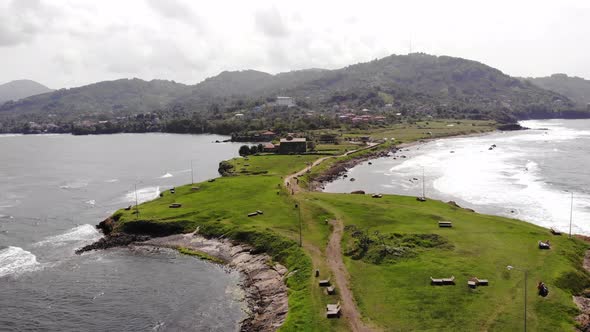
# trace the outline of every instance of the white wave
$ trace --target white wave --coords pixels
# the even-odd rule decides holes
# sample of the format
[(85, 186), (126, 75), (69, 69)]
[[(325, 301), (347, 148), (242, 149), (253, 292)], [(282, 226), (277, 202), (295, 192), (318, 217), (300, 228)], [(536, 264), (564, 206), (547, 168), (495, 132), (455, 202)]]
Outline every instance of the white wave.
[(162, 178), (169, 178), (174, 176), (172, 174), (167, 172), (167, 173), (159, 177)]
[[(146, 202), (158, 198), (160, 194), (159, 186), (154, 187), (149, 187), (141, 188), (137, 190), (137, 199), (139, 203)], [(129, 191), (125, 196), (125, 202), (135, 203), (136, 199), (136, 191)]]
[(93, 206), (97, 203), (96, 202), (95, 200), (87, 200), (89, 201), (85, 201), (85, 203)]
[(111, 183), (119, 182), (119, 179), (108, 179), (110, 180), (107, 180), (104, 182)]
[(0, 250), (0, 277), (11, 275), (17, 275), (26, 272), (35, 270), (39, 264), (36, 259), (36, 256), (30, 252), (18, 247), (8, 246), (10, 247)]
[(63, 189), (80, 189), (88, 186), (88, 182), (82, 181), (73, 181), (75, 182), (71, 182), (61, 185), (60, 188)]
[(25, 136), (22, 134), (0, 134), (0, 138), (5, 138), (14, 137)]
[(48, 245), (55, 246), (62, 246), (74, 243), (85, 242), (91, 242), (99, 239), (101, 236), (97, 229), (93, 226), (89, 224), (85, 224), (73, 228), (67, 231), (66, 233), (58, 235), (46, 237), (45, 239), (34, 244), (35, 247)]

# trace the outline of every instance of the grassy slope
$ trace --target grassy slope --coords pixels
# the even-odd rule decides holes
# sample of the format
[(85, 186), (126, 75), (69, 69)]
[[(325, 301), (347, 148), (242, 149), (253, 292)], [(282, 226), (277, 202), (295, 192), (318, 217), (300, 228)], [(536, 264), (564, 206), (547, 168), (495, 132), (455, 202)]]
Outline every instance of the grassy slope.
[[(538, 251), (535, 241), (549, 237), (546, 230), (523, 222), (475, 214), (434, 201), (420, 203), (411, 198), (386, 196), (382, 199), (373, 199), (367, 196), (314, 193), (291, 196), (280, 186), (283, 176), (305, 167), (306, 163), (322, 156), (286, 156), (264, 155), (231, 160), (240, 176), (219, 178), (214, 182), (199, 183), (199, 191), (192, 191), (190, 186), (178, 187), (176, 194), (165, 193), (163, 198), (140, 205), (140, 222), (128, 211), (123, 211), (119, 229), (131, 229), (139, 223), (169, 226), (176, 232), (189, 232), (201, 226), (201, 232), (211, 235), (222, 235), (252, 244), (256, 248), (267, 253), (296, 273), (288, 279), (290, 312), (282, 331), (342, 331), (348, 329), (343, 320), (328, 320), (324, 318), (325, 304), (337, 300), (325, 296), (317, 286), (311, 271), (318, 267), (323, 278), (328, 274), (325, 262), (325, 250), (330, 230), (324, 219), (338, 217), (346, 223), (387, 233), (436, 233), (445, 236), (455, 249), (438, 251), (429, 250), (414, 258), (395, 263), (377, 265), (345, 258), (352, 280), (353, 290), (364, 318), (388, 330), (430, 329), (435, 330), (518, 330), (522, 317), (522, 273), (515, 271), (507, 272), (505, 266), (510, 264), (529, 268), (529, 326), (538, 330), (563, 330), (572, 327), (575, 310), (566, 287), (581, 289), (589, 278), (581, 272), (570, 280), (561, 277), (567, 272), (574, 272), (579, 265), (586, 245), (565, 238), (551, 237), (556, 248), (549, 251)], [(458, 280), (457, 286), (433, 287), (429, 285), (429, 276), (440, 277), (454, 275)], [(490, 286), (472, 291), (466, 288), (466, 279), (473, 275), (490, 279)], [(543, 279), (552, 291), (547, 299), (536, 297), (535, 282)], [(299, 218), (294, 203), (300, 203), (303, 228), (303, 251), (297, 246)], [(438, 219), (453, 220), (454, 229), (440, 229), (435, 226)], [(261, 209), (265, 213), (249, 219), (245, 214)], [(183, 203), (180, 209), (168, 209), (171, 202)], [(345, 235), (344, 245), (351, 240)]]
[[(288, 282), (290, 289), (288, 318), (281, 331), (309, 331), (346, 330), (343, 320), (328, 320), (324, 318), (325, 305), (328, 301), (316, 284), (312, 274), (313, 268), (319, 268), (324, 271), (320, 261), (323, 254), (320, 248), (324, 248), (330, 229), (324, 223), (307, 223), (311, 215), (325, 219), (325, 212), (304, 202), (301, 206), (302, 220), (306, 220), (303, 229), (304, 234), (314, 234), (305, 238), (305, 248), (310, 248), (304, 253), (297, 245), (299, 234), (298, 210), (294, 208), (296, 201), (282, 188), (278, 186), (282, 181), (281, 176), (305, 168), (306, 162), (322, 157), (317, 155), (303, 156), (287, 156), (266, 155), (262, 156), (250, 156), (249, 160), (237, 159), (232, 160), (238, 171), (243, 167), (252, 172), (267, 170), (267, 174), (234, 176), (219, 178), (214, 182), (198, 183), (199, 191), (192, 191), (190, 185), (177, 187), (175, 194), (166, 192), (162, 198), (140, 205), (140, 222), (147, 221), (161, 225), (182, 225), (182, 231), (189, 232), (200, 226), (202, 232), (212, 235), (222, 235), (249, 243), (263, 251), (269, 251), (275, 260), (287, 265), (290, 271), (298, 271)], [(118, 211), (122, 214), (119, 229), (130, 230), (138, 223), (130, 211)], [(261, 209), (265, 214), (248, 218), (247, 213)], [(178, 209), (167, 208), (170, 203), (181, 203), (182, 207)]]
[[(428, 250), (411, 259), (403, 259), (396, 263), (377, 265), (347, 258), (346, 262), (352, 279), (353, 291), (364, 316), (389, 330), (400, 331), (423, 329), (437, 331), (472, 331), (479, 330), (512, 331), (521, 329), (523, 316), (523, 273), (513, 270), (509, 272), (506, 268), (508, 264), (529, 269), (528, 292), (528, 322), (530, 330), (554, 331), (571, 329), (576, 311), (568, 287), (578, 288), (589, 285), (588, 275), (579, 270), (586, 245), (579, 241), (549, 235), (548, 230), (520, 221), (477, 214), (436, 201), (418, 202), (413, 197), (385, 196), (381, 199), (374, 199), (367, 195), (361, 196), (313, 193), (309, 196), (325, 209), (334, 211), (346, 224), (384, 233), (432, 233), (444, 236), (455, 247), (450, 250)], [(450, 277), (453, 274), (457, 279), (457, 286), (431, 287), (429, 277)], [(467, 279), (473, 276), (490, 280), (490, 286), (470, 290), (466, 285)], [(536, 282), (542, 279), (550, 287), (550, 294), (546, 299), (536, 295)], [(555, 247), (547, 251), (537, 250), (537, 241), (549, 238)], [(439, 229), (437, 220), (452, 220), (453, 229)], [(568, 273), (577, 273), (578, 282), (563, 281)], [(344, 244), (351, 240), (347, 233), (343, 240)]]

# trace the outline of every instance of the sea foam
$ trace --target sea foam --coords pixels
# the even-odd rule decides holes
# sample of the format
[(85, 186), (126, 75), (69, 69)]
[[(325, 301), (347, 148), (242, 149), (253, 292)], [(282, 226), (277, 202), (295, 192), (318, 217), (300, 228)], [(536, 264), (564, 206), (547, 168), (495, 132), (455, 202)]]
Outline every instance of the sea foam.
[(9, 246), (9, 247), (0, 250), (0, 277), (11, 275), (17, 275), (26, 272), (35, 270), (39, 264), (36, 259), (36, 256), (30, 252), (18, 247)]
[(34, 244), (35, 247), (48, 245), (53, 246), (62, 246), (74, 243), (87, 242), (92, 242), (99, 239), (101, 235), (95, 227), (89, 224), (85, 224), (73, 228), (62, 234), (46, 237), (45, 239)]

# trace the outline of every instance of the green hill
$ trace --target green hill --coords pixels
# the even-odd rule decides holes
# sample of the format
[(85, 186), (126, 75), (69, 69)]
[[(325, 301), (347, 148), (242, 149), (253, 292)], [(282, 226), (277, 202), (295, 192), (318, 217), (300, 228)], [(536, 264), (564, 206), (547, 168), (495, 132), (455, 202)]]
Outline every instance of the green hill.
[(16, 80), (4, 84), (0, 84), (0, 103), (12, 100), (14, 101), (35, 95), (46, 93), (53, 91), (53, 90), (41, 84), (31, 80)]
[[(590, 113), (579, 113), (579, 106), (562, 94), (542, 89), (532, 83), (511, 77), (498, 70), (475, 61), (458, 58), (415, 53), (408, 55), (395, 55), (334, 70), (311, 69), (288, 72), (274, 75), (254, 70), (224, 72), (194, 85), (185, 85), (171, 81), (155, 80), (148, 82), (138, 79), (125, 79), (101, 82), (77, 88), (66, 89), (0, 104), (0, 130), (4, 122), (5, 131), (31, 121), (42, 122), (70, 122), (82, 120), (111, 120), (118, 117), (156, 112), (159, 120), (188, 122), (173, 127), (202, 129), (208, 127), (222, 132), (248, 129), (249, 125), (231, 120), (235, 113), (273, 101), (277, 95), (294, 96), (301, 109), (314, 110), (318, 114), (330, 113), (334, 106), (345, 106), (355, 109), (386, 110), (385, 105), (391, 114), (401, 112), (421, 117), (488, 119), (510, 122), (518, 118), (585, 117)], [(270, 122), (264, 126), (273, 126), (274, 119), (284, 119), (284, 113), (265, 116)], [(140, 126), (124, 122), (117, 130), (134, 130)], [(149, 130), (167, 130), (156, 123), (150, 123)], [(289, 123), (296, 123), (297, 119), (288, 118)]]
[(571, 77), (564, 74), (554, 74), (548, 77), (530, 78), (525, 79), (540, 87), (547, 90), (553, 91), (566, 96), (583, 108), (587, 107), (590, 103), (590, 81), (579, 77)]

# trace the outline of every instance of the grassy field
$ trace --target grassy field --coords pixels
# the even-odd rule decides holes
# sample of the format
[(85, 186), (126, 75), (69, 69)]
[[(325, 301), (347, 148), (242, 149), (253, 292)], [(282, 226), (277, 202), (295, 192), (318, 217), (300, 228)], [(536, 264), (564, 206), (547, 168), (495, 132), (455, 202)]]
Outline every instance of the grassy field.
[(348, 138), (353, 139), (357, 139), (364, 136), (370, 136), (372, 139), (395, 138), (396, 142), (405, 142), (416, 141), (422, 139), (452, 136), (453, 135), (474, 134), (492, 131), (496, 129), (496, 123), (492, 121), (466, 120), (433, 120), (418, 122), (413, 124), (405, 123), (388, 126), (383, 128), (375, 127), (364, 130), (358, 129), (352, 129), (344, 131), (336, 130), (323, 130), (317, 132), (330, 133), (340, 135), (344, 139)]
[[(394, 234), (437, 234), (448, 243), (441, 248), (430, 248), (410, 243), (413, 253), (407, 257), (402, 256), (377, 264), (366, 259), (346, 257), (346, 263), (351, 276), (355, 297), (364, 316), (387, 330), (394, 331), (424, 330), (441, 331), (517, 331), (523, 325), (524, 287), (523, 271), (508, 271), (507, 264), (529, 270), (528, 289), (528, 327), (534, 331), (570, 331), (574, 325), (573, 318), (577, 310), (572, 301), (572, 292), (578, 292), (590, 285), (590, 277), (581, 268), (581, 261), (587, 245), (577, 240), (571, 240), (564, 236), (551, 236), (547, 230), (521, 221), (477, 214), (436, 201), (418, 202), (413, 197), (385, 196), (380, 200), (365, 196), (315, 193), (306, 194), (309, 200), (332, 212), (347, 225), (353, 225), (369, 234), (377, 232), (382, 236)], [(430, 276), (437, 278), (456, 276), (456, 286), (430, 286)], [(472, 290), (465, 283), (472, 276), (490, 280), (490, 285)], [(536, 294), (536, 282), (543, 280), (550, 289), (549, 297), (543, 298)], [(536, 241), (549, 239), (554, 247), (550, 250), (538, 250)], [(353, 247), (355, 241), (347, 231), (342, 243), (344, 248)], [(453, 228), (439, 228), (437, 223), (440, 219), (453, 221)], [(374, 244), (378, 249), (382, 244), (373, 236)]]
[[(266, 252), (294, 273), (287, 281), (289, 289), (289, 315), (281, 331), (348, 331), (345, 319), (327, 320), (324, 315), (326, 303), (336, 303), (338, 296), (327, 297), (318, 286), (312, 272), (317, 268), (323, 277), (329, 277), (325, 250), (331, 230), (325, 219), (337, 218), (347, 226), (343, 240), (343, 248), (354, 295), (365, 320), (387, 331), (429, 330), (434, 331), (471, 331), (475, 330), (512, 331), (521, 329), (523, 314), (523, 272), (505, 269), (508, 264), (529, 270), (528, 322), (530, 330), (549, 331), (571, 330), (576, 311), (570, 296), (590, 286), (589, 274), (581, 269), (581, 260), (588, 245), (578, 240), (550, 236), (547, 230), (519, 221), (477, 214), (437, 201), (418, 202), (412, 197), (388, 196), (378, 199), (363, 195), (305, 193), (292, 196), (282, 183), (284, 176), (304, 168), (308, 163), (324, 155), (262, 155), (231, 159), (235, 175), (197, 184), (198, 190), (193, 190), (190, 185), (175, 188), (177, 193), (165, 192), (161, 198), (140, 205), (139, 219), (130, 211), (117, 211), (121, 217), (117, 229), (131, 232), (161, 230), (171, 233), (194, 231), (197, 227), (206, 235), (223, 236), (251, 244), (255, 249)], [(434, 287), (430, 285), (430, 277), (448, 277), (453, 275), (458, 279), (455, 286)], [(473, 276), (490, 280), (490, 285), (472, 290), (466, 286), (467, 278)], [(536, 295), (536, 283), (542, 279), (550, 288), (549, 297), (541, 298)], [(555, 247), (547, 251), (537, 250), (537, 241), (549, 238)], [(441, 230), (437, 225), (438, 220), (451, 220), (454, 228)], [(264, 214), (249, 218), (246, 214), (261, 209)], [(300, 222), (303, 236), (303, 247), (298, 247)], [(337, 157), (324, 162), (313, 172), (320, 171)], [(182, 203), (182, 208), (169, 209), (170, 203)], [(440, 129), (452, 128), (440, 123)], [(343, 146), (332, 146), (336, 150)]]

